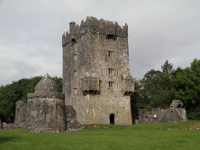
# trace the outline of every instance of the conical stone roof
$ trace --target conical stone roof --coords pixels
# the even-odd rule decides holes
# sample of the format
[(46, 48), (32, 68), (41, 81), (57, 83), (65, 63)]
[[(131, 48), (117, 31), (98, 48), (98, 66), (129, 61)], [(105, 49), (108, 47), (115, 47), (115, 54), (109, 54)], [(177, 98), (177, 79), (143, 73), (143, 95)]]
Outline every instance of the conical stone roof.
[(48, 92), (58, 92), (58, 86), (55, 82), (49, 75), (48, 72), (40, 81), (35, 87), (35, 93)]
[(29, 93), (27, 97), (29, 98), (27, 99), (42, 98), (59, 98), (63, 99), (64, 97), (64, 95), (63, 94), (58, 92), (58, 86), (55, 82), (50, 76), (48, 73), (39, 81), (39, 82), (35, 87), (35, 93)]

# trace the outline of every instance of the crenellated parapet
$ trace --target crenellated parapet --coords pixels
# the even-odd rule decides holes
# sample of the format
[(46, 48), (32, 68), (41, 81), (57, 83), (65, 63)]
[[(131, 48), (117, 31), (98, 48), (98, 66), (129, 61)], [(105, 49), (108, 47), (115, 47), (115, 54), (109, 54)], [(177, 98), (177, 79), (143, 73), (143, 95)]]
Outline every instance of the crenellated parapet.
[(116, 22), (109, 21), (101, 19), (99, 21), (97, 18), (93, 17), (87, 17), (86, 20), (81, 22), (80, 26), (75, 23), (76, 22), (71, 22), (70, 25), (70, 31), (63, 34), (62, 39), (62, 45), (63, 47), (72, 41), (73, 41), (76, 39), (89, 32), (95, 34), (93, 33), (97, 33), (101, 35), (108, 35), (116, 37), (127, 38), (128, 36), (128, 26), (126, 23), (124, 27), (123, 25), (122, 27)]

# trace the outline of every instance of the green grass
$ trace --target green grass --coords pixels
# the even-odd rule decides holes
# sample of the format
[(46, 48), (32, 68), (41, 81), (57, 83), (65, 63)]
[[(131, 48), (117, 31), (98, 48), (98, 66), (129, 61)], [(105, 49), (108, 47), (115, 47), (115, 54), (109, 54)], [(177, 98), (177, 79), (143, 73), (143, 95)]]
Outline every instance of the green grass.
[(77, 150), (75, 149), (82, 150), (130, 150), (168, 150), (195, 150), (200, 149), (200, 130), (195, 130), (188, 127), (198, 123), (198, 121), (187, 121), (189, 122), (175, 123), (163, 123), (145, 124), (124, 126), (116, 125), (87, 125), (84, 130), (74, 132), (56, 133), (33, 133), (25, 132), (24, 129), (17, 129), (0, 131), (0, 150), (69, 150)]

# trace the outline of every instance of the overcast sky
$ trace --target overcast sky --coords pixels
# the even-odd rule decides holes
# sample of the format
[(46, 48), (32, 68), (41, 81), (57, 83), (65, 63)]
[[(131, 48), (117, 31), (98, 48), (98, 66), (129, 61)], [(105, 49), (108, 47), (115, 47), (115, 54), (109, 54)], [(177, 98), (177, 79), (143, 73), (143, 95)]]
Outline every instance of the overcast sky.
[(160, 66), (167, 60), (174, 65), (174, 68), (180, 67), (184, 68), (190, 65), (194, 58), (200, 59), (200, 0), (0, 0), (0, 85), (8, 84), (23, 78), (28, 78), (48, 73), (52, 76), (62, 77), (62, 48), (61, 37), (64, 32), (69, 30), (69, 22), (74, 21), (78, 24), (88, 16), (93, 16), (98, 18), (113, 21), (117, 21), (121, 25), (128, 24), (129, 30), (129, 40), (130, 64), (131, 74), (136, 78), (141, 78), (151, 69), (160, 70)]

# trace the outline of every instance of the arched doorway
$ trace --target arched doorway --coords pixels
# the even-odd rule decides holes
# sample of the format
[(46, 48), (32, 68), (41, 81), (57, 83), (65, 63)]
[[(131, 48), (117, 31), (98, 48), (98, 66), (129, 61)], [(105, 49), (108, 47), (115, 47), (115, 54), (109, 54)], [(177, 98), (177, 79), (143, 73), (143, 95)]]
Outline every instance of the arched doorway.
[(114, 120), (115, 117), (114, 114), (110, 114), (110, 124), (114, 124), (115, 123)]

